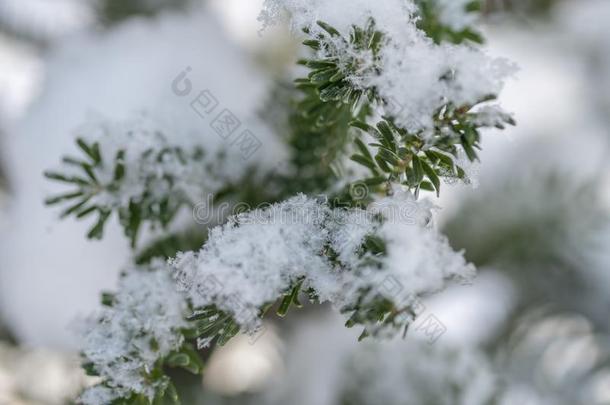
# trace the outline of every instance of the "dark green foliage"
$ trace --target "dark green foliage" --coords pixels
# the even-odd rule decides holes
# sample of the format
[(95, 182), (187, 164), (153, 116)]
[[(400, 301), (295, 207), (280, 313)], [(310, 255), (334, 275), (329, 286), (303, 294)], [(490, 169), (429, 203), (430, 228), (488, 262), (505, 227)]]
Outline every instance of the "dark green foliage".
[[(279, 174), (285, 184), (281, 194), (292, 195), (298, 192), (323, 193), (336, 181), (337, 176), (333, 166), (344, 152), (349, 140), (349, 123), (353, 117), (349, 105), (338, 102), (324, 102), (320, 100), (319, 90), (313, 87), (303, 88), (304, 98), (297, 102), (294, 111), (290, 118), (291, 135), (288, 141), (293, 151), (290, 168), (287, 173)], [(293, 179), (299, 179), (296, 183)]]
[[(334, 28), (322, 22), (318, 23), (325, 33), (315, 35), (313, 39), (307, 40), (303, 43), (313, 49), (324, 48), (330, 57), (302, 59), (298, 63), (308, 68), (310, 72), (306, 78), (296, 79), (295, 86), (301, 93), (293, 103), (293, 107), (288, 120), (288, 137), (287, 142), (292, 149), (291, 168), (283, 175), (289, 177), (284, 179), (283, 196), (290, 196), (298, 192), (315, 193), (325, 192), (337, 181), (340, 169), (337, 165), (340, 158), (345, 155), (352, 137), (349, 124), (354, 118), (365, 119), (369, 112), (368, 103), (372, 93), (354, 88), (346, 77), (350, 70), (358, 68), (358, 61), (354, 59), (346, 65), (342, 62), (340, 67), (336, 44), (328, 39), (340, 41), (358, 49), (369, 49), (376, 54), (379, 50), (382, 38), (372, 19), (364, 30), (355, 26), (348, 40), (342, 38)], [(296, 177), (299, 181), (293, 182)]]
[[(165, 228), (173, 219), (181, 207), (192, 204), (178, 189), (159, 197), (154, 188), (161, 186), (170, 190), (179, 179), (173, 173), (164, 173), (161, 178), (153, 171), (144, 174), (145, 177), (139, 180), (145, 185), (143, 194), (133, 196), (127, 201), (120, 195), (126, 176), (125, 151), (120, 149), (115, 156), (102, 156), (98, 142), (89, 143), (79, 137), (76, 142), (82, 153), (81, 157), (65, 157), (63, 161), (67, 172), (77, 174), (67, 174), (61, 172), (49, 171), (45, 173), (46, 178), (73, 186), (73, 191), (46, 199), (46, 205), (62, 205), (66, 207), (61, 214), (62, 218), (70, 216), (80, 219), (95, 215), (97, 219), (87, 236), (92, 239), (102, 239), (105, 224), (115, 211), (127, 237), (135, 248), (139, 231), (144, 223)], [(205, 153), (201, 148), (186, 152), (178, 147), (167, 147), (159, 150), (147, 150), (141, 155), (141, 160), (152, 167), (169, 158), (183, 165), (203, 165)], [(113, 176), (111, 181), (104, 181), (98, 178), (98, 174), (106, 170), (112, 170)], [(117, 196), (109, 203), (105, 202), (99, 203), (96, 198), (104, 195)]]
[[(434, 191), (439, 195), (441, 186), (440, 178), (468, 180), (464, 170), (456, 161), (462, 151), (470, 161), (476, 160), (481, 136), (479, 130), (482, 125), (476, 123), (477, 113), (472, 111), (472, 107), (466, 106), (456, 108), (447, 104), (434, 115), (434, 131), (432, 135), (413, 134), (397, 126), (391, 118), (387, 117), (374, 126), (362, 121), (354, 121), (350, 124), (368, 134), (375, 141), (367, 144), (375, 150), (374, 156), (362, 141), (356, 140), (358, 152), (351, 156), (352, 160), (368, 168), (372, 176), (364, 181), (370, 183), (401, 183), (418, 194), (420, 190)], [(510, 117), (506, 117), (507, 124), (515, 125)]]
[(120, 398), (113, 401), (110, 405), (177, 405), (181, 404), (176, 388), (172, 381), (167, 377), (163, 375), (162, 380), (164, 384), (161, 389), (159, 389), (152, 401), (142, 394), (132, 394), (126, 398)]
[[(358, 58), (350, 55), (349, 50), (358, 51), (370, 51), (374, 61), (378, 60), (380, 50), (383, 43), (383, 35), (380, 31), (376, 30), (374, 21), (370, 19), (364, 28), (353, 26), (348, 38), (344, 38), (336, 29), (323, 22), (317, 22), (323, 31), (313, 36), (314, 39), (304, 41), (305, 45), (321, 52), (326, 57), (301, 60), (299, 63), (309, 68), (310, 72), (307, 78), (297, 80), (297, 86), (302, 88), (312, 87), (318, 90), (319, 100), (323, 102), (334, 101), (350, 105), (355, 116), (364, 103), (372, 100), (374, 96), (374, 89), (358, 89), (350, 82), (349, 77), (355, 71), (367, 73), (368, 66)], [(324, 117), (317, 116), (317, 118), (324, 120)], [(307, 29), (306, 34), (311, 35)], [(371, 69), (376, 70), (375, 65)], [(315, 114), (315, 109), (311, 112)]]
[(215, 340), (217, 345), (222, 346), (225, 344), (240, 331), (240, 327), (231, 316), (213, 306), (195, 310), (188, 320), (192, 325), (189, 329), (185, 331), (185, 336), (191, 339), (197, 339), (198, 345), (207, 347)]
[(296, 282), (294, 286), (288, 293), (284, 295), (277, 310), (277, 314), (282, 317), (286, 315), (289, 309), (293, 305), (298, 308), (302, 308), (302, 304), (299, 300), (299, 297), (304, 279), (300, 279), (300, 280)]

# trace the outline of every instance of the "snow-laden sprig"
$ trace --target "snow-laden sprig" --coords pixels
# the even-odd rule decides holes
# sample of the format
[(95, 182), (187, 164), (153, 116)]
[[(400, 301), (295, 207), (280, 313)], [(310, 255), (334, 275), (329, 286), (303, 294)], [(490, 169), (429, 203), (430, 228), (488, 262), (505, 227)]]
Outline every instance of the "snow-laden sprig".
[[(103, 379), (101, 383), (85, 391), (80, 398), (82, 403), (94, 405), (106, 405), (119, 398), (144, 398), (151, 401), (156, 397), (163, 397), (166, 393), (171, 396), (174, 389), (170, 381), (159, 368), (163, 360), (173, 363), (178, 355), (170, 356), (182, 347), (184, 340), (181, 329), (186, 327), (187, 301), (174, 287), (164, 262), (155, 261), (146, 269), (134, 268), (126, 272), (120, 281), (117, 293), (113, 295), (106, 295), (104, 302), (106, 307), (79, 325), (83, 341), (82, 354), (85, 360), (85, 367), (90, 374), (99, 376)], [(190, 356), (194, 365), (197, 360), (195, 356)]]
[(89, 232), (89, 237), (98, 239), (102, 237), (105, 223), (113, 213), (117, 213), (126, 234), (134, 245), (142, 224), (167, 226), (183, 206), (192, 207), (205, 196), (213, 194), (239, 176), (230, 174), (222, 151), (210, 156), (197, 136), (180, 136), (164, 126), (157, 120), (145, 115), (139, 115), (131, 119), (118, 122), (105, 122), (80, 128), (86, 135), (76, 140), (81, 153), (79, 157), (64, 157), (61, 171), (49, 171), (45, 173), (47, 178), (71, 185), (73, 189), (63, 194), (47, 199), (47, 204), (61, 204), (66, 206), (61, 217), (71, 216), (81, 218), (96, 214), (97, 221)]
[[(393, 117), (400, 126), (411, 132), (429, 131), (434, 129), (433, 115), (447, 105), (453, 105), (457, 108), (470, 107), (499, 94), (506, 78), (514, 70), (506, 61), (488, 57), (481, 50), (467, 44), (435, 43), (430, 33), (417, 27), (422, 18), (419, 6), (434, 7), (436, 17), (451, 14), (446, 2), (381, 0), (376, 2), (354, 1), (348, 4), (327, 0), (310, 1), (298, 0), (269, 0), (261, 19), (268, 20), (282, 7), (289, 11), (294, 28), (305, 29), (307, 36), (318, 43), (316, 59), (333, 59), (342, 70), (343, 77), (358, 87), (376, 91), (377, 95), (385, 102), (383, 113)], [(378, 52), (371, 52), (371, 47), (359, 47), (357, 42), (347, 40), (355, 27), (366, 28), (370, 21), (378, 22), (376, 30), (384, 37)], [(464, 28), (463, 17), (447, 22)], [(469, 3), (460, 0), (466, 16)], [(373, 63), (376, 69), (364, 68)], [(469, 38), (461, 38), (458, 43)]]
[[(465, 262), (461, 254), (453, 251), (445, 239), (429, 225), (430, 207), (424, 202), (417, 202), (406, 193), (398, 192), (394, 197), (383, 200), (366, 210), (333, 208), (326, 203), (300, 195), (281, 203), (233, 217), (227, 224), (211, 230), (208, 241), (199, 252), (182, 253), (170, 262), (178, 285), (196, 308), (216, 310), (232, 318), (235, 333), (240, 329), (253, 334), (260, 325), (261, 314), (280, 298), (279, 314), (284, 316), (291, 304), (299, 305), (298, 299), (303, 291), (314, 303), (330, 302), (340, 311), (348, 316), (350, 326), (365, 325), (364, 335), (392, 335), (409, 325), (409, 314), (418, 296), (440, 290), (450, 278), (470, 278), (475, 270)], [(225, 327), (213, 321), (223, 318), (210, 313), (204, 316), (208, 333), (203, 333), (201, 337), (211, 342)]]
[(162, 372), (162, 365), (186, 367), (195, 372), (201, 371), (195, 355), (184, 343), (184, 338), (195, 339), (201, 348), (215, 342), (222, 345), (240, 331), (253, 335), (259, 332), (261, 320), (269, 309), (277, 303), (277, 313), (284, 316), (292, 305), (300, 306), (300, 299), (305, 296), (313, 303), (329, 302), (348, 318), (346, 326), (364, 325), (361, 338), (371, 335), (389, 337), (406, 330), (416, 316), (414, 308), (420, 296), (440, 290), (453, 278), (465, 279), (473, 276), (474, 268), (466, 263), (461, 253), (452, 250), (444, 237), (435, 231), (430, 222), (430, 204), (416, 201), (407, 193), (397, 192), (394, 197), (383, 200), (365, 210), (333, 207), (328, 203), (301, 195), (283, 202), (232, 217), (227, 224), (213, 229), (201, 251), (180, 253), (168, 262), (153, 261), (149, 267), (130, 270), (122, 279), (117, 295), (106, 295), (107, 308), (85, 325), (83, 353), (91, 371), (104, 378), (103, 383), (84, 394), (83, 401), (87, 403), (104, 403), (100, 398), (111, 393), (116, 398), (145, 398), (149, 400), (173, 394), (169, 380)]
[[(458, 163), (462, 155), (475, 162), (481, 138), (480, 129), (488, 127), (503, 128), (514, 123), (514, 119), (497, 105), (489, 105), (499, 94), (506, 79), (514, 69), (506, 60), (491, 58), (470, 43), (478, 42), (464, 31), (462, 36), (446, 38), (440, 34), (439, 27), (449, 27), (440, 23), (439, 11), (445, 10), (445, 3), (425, 1), (415, 3), (386, 0), (371, 4), (357, 1), (346, 8), (332, 2), (321, 0), (313, 3), (296, 1), (269, 1), (261, 19), (266, 20), (279, 13), (282, 5), (289, 11), (294, 28), (302, 28), (307, 38), (303, 43), (313, 49), (313, 55), (299, 62), (311, 70), (308, 76), (295, 82), (300, 89), (318, 94), (319, 100), (308, 100), (305, 112), (326, 112), (310, 118), (316, 122), (333, 121), (346, 104), (351, 107), (355, 126), (373, 137), (356, 139), (358, 153), (353, 159), (371, 170), (371, 177), (363, 180), (369, 185), (399, 183), (407, 186), (417, 194), (422, 189), (440, 192), (440, 178), (469, 180), (463, 166)], [(476, 14), (476, 7), (462, 2), (465, 15)], [(457, 20), (448, 24), (463, 27)], [(334, 108), (337, 114), (327, 113)], [(360, 141), (369, 142), (368, 147)]]

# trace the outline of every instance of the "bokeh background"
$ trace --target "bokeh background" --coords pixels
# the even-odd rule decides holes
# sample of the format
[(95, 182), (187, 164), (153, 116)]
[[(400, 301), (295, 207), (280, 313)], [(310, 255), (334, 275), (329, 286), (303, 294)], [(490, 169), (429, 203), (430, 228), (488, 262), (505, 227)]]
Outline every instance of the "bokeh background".
[[(355, 337), (323, 308), (307, 308), (286, 320), (269, 324), (266, 334), (253, 345), (239, 338), (211, 356), (204, 379), (179, 375), (188, 403), (249, 404), (474, 404), (488, 390), (497, 391), (497, 404), (610, 404), (610, 24), (610, 0), (486, 0), (482, 25), (489, 53), (515, 61), (521, 70), (509, 83), (500, 101), (518, 120), (518, 127), (485, 135), (477, 181), (470, 185), (449, 185), (439, 204), (438, 225), (449, 237), (454, 247), (465, 249), (467, 258), (480, 269), (474, 284), (456, 286), (424, 302), (427, 310), (443, 323), (447, 331), (432, 345), (416, 333), (400, 344), (355, 344)], [(274, 82), (291, 76), (299, 48), (284, 26), (272, 27), (261, 34), (257, 17), (262, 0), (0, 0), (0, 404), (69, 404), (83, 387), (94, 382), (80, 371), (76, 340), (70, 328), (71, 321), (96, 309), (99, 292), (114, 287), (120, 267), (129, 260), (129, 247), (115, 223), (102, 243), (84, 240), (88, 223), (58, 220), (57, 213), (45, 207), (42, 200), (54, 190), (41, 175), (73, 147), (73, 140), (82, 124), (99, 116), (118, 120), (140, 110), (165, 111), (179, 108), (169, 90), (172, 79), (190, 65), (201, 88), (208, 87), (241, 117), (256, 113), (273, 118), (275, 111), (269, 95)]]

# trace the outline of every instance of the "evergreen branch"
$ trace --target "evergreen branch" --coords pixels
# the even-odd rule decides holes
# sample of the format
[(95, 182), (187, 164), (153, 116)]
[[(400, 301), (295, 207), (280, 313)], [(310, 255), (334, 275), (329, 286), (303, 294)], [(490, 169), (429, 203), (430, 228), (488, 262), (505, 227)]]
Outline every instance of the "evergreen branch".
[[(289, 133), (286, 141), (291, 150), (291, 168), (284, 173), (281, 173), (273, 180), (281, 185), (282, 192), (280, 196), (286, 198), (299, 192), (314, 193), (327, 192), (336, 182), (338, 175), (337, 171), (353, 137), (350, 130), (350, 122), (355, 119), (364, 119), (371, 113), (368, 104), (368, 97), (365, 91), (354, 88), (343, 73), (344, 69), (338, 57), (321, 58), (311, 57), (297, 62), (311, 70), (308, 77), (295, 80), (294, 87), (300, 92), (295, 101), (291, 91), (288, 98), (292, 107), (288, 117), (287, 128), (278, 129)], [(352, 46), (359, 49), (375, 50), (379, 48), (380, 33), (375, 30), (372, 22), (363, 30), (355, 26), (351, 37), (346, 41)], [(313, 36), (318, 39), (305, 40), (304, 44), (314, 49), (318, 46), (332, 46), (321, 43), (325, 36)], [(322, 22), (318, 22), (318, 26), (325, 29), (328, 35), (337, 35), (333, 28)], [(355, 66), (359, 63), (352, 59), (351, 64)], [(301, 180), (297, 183), (293, 182), (294, 177)]]
[[(278, 305), (278, 315), (285, 316), (292, 305), (300, 306), (299, 295), (304, 291), (313, 304), (329, 300), (337, 304), (341, 312), (350, 315), (349, 326), (362, 325), (370, 335), (387, 334), (391, 329), (405, 327), (399, 321), (400, 316), (409, 311), (413, 302), (396, 302), (396, 298), (380, 291), (379, 283), (390, 277), (403, 278), (405, 269), (393, 268), (389, 261), (398, 241), (388, 239), (387, 232), (397, 226), (404, 231), (403, 238), (412, 237), (411, 246), (426, 239), (441, 251), (446, 250), (444, 239), (438, 238), (431, 229), (417, 225), (430, 213), (405, 195), (400, 195), (381, 204), (384, 214), (358, 209), (331, 208), (329, 204), (317, 202), (301, 196), (263, 210), (256, 210), (233, 218), (225, 225), (212, 230), (209, 239), (200, 251), (180, 254), (170, 263), (175, 279), (194, 307), (202, 311), (195, 319), (204, 319), (203, 328), (198, 336), (207, 345), (223, 331), (227, 331), (226, 322), (233, 322), (252, 332), (259, 326), (260, 317), (267, 313), (269, 308)], [(385, 218), (407, 208), (410, 204), (414, 204), (411, 218)], [(317, 279), (325, 274), (335, 276), (321, 285)], [(472, 270), (458, 266), (453, 269), (466, 275)], [(274, 246), (270, 252), (261, 246)], [(406, 278), (399, 283), (408, 284)], [(238, 250), (232, 244), (240, 244)]]
[(465, 168), (459, 161), (464, 154), (468, 161), (472, 162), (478, 159), (477, 149), (480, 149), (480, 129), (486, 127), (494, 127), (503, 129), (505, 124), (514, 125), (515, 123), (511, 116), (503, 115), (497, 120), (487, 120), (487, 109), (478, 112), (467, 106), (460, 108), (445, 107), (438, 112), (434, 118), (434, 132), (425, 136), (421, 134), (412, 134), (397, 126), (388, 116), (374, 127), (362, 121), (353, 121), (351, 125), (366, 133), (376, 141), (368, 144), (377, 151), (374, 157), (362, 141), (358, 141), (358, 153), (352, 155), (351, 159), (369, 169), (371, 173), (371, 178), (382, 182), (403, 184), (418, 196), (420, 189), (440, 193), (440, 178), (449, 181), (456, 179), (468, 181)]
[[(117, 215), (126, 235), (134, 248), (140, 231), (144, 224), (166, 228), (182, 207), (192, 208), (198, 199), (215, 192), (227, 184), (220, 182), (222, 166), (225, 162), (224, 154), (220, 153), (210, 159), (201, 146), (196, 145), (187, 149), (178, 145), (172, 145), (161, 132), (140, 131), (136, 129), (125, 132), (106, 133), (95, 140), (76, 139), (82, 156), (64, 158), (62, 171), (46, 171), (45, 176), (50, 180), (63, 183), (73, 188), (66, 193), (48, 198), (46, 204), (63, 206), (62, 218), (70, 216), (80, 219), (92, 216), (98, 216), (87, 236), (92, 239), (101, 239), (108, 220), (113, 214)], [(116, 142), (122, 136), (126, 137), (126, 141)]]
[[(384, 34), (376, 29), (374, 20), (370, 18), (364, 28), (353, 26), (349, 36), (344, 37), (337, 29), (321, 21), (316, 22), (322, 30), (305, 29), (305, 33), (313, 37), (303, 43), (316, 51), (315, 57), (299, 62), (311, 70), (308, 76), (296, 81), (298, 87), (308, 92), (306, 103), (300, 108), (306, 118), (310, 118), (310, 112), (316, 112), (316, 125), (329, 121), (333, 124), (332, 113), (320, 114), (325, 110), (347, 112), (347, 105), (354, 118), (349, 124), (367, 133), (377, 141), (368, 145), (377, 149), (374, 157), (360, 139), (355, 141), (358, 152), (351, 156), (352, 160), (371, 170), (371, 177), (356, 182), (399, 184), (406, 186), (418, 195), (420, 189), (440, 192), (440, 178), (467, 180), (466, 170), (457, 162), (463, 153), (470, 162), (477, 160), (480, 139), (480, 129), (486, 127), (502, 128), (515, 123), (512, 117), (497, 108), (485, 105), (496, 96), (488, 95), (471, 105), (467, 104), (456, 106), (450, 100), (443, 104), (432, 116), (433, 127), (413, 132), (401, 127), (391, 115), (385, 117), (373, 127), (366, 122), (370, 112), (368, 105), (387, 107), (390, 103), (382, 97), (376, 87), (361, 89), (354, 82), (354, 77), (382, 74), (380, 52), (384, 43)], [(423, 28), (432, 38), (441, 41), (442, 33), (452, 32), (447, 28), (443, 30), (429, 22), (428, 14), (433, 15), (430, 2), (421, 2), (420, 7), (423, 17), (419, 21), (429, 25)], [(452, 72), (439, 77), (439, 81), (451, 82), (455, 78)], [(467, 39), (468, 34), (454, 37), (456, 44)], [(362, 54), (372, 55), (364, 63)], [(468, 11), (476, 11), (471, 4)]]
[(346, 327), (363, 326), (362, 336), (392, 336), (407, 328), (415, 317), (418, 295), (437, 290), (452, 278), (472, 276), (473, 268), (464, 261), (461, 253), (454, 252), (443, 237), (425, 223), (429, 213), (427, 205), (413, 201), (407, 194), (398, 194), (372, 210), (331, 208), (329, 204), (300, 196), (273, 206), (232, 217), (226, 225), (212, 229), (208, 240), (199, 251), (179, 254), (167, 264), (157, 260), (124, 274), (118, 293), (104, 296), (106, 308), (99, 317), (90, 320), (85, 335), (88, 343), (83, 352), (90, 369), (101, 375), (103, 382), (96, 390), (112, 389), (112, 393), (128, 401), (154, 400), (164, 396), (171, 385), (163, 370), (163, 366), (180, 367), (198, 373), (203, 369), (187, 343), (195, 339), (199, 349), (213, 344), (223, 345), (239, 332), (255, 335), (260, 331), (262, 318), (275, 306), (279, 315), (285, 316), (291, 306), (301, 307), (300, 296), (305, 294), (312, 303), (330, 302), (348, 318)]

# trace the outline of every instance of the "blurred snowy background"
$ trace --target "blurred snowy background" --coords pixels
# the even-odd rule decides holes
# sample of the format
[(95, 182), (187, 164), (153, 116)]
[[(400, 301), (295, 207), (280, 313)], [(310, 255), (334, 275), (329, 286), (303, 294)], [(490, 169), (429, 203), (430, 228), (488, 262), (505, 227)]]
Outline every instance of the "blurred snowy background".
[[(329, 320), (325, 310), (309, 310), (273, 328), (254, 346), (238, 339), (212, 356), (203, 382), (185, 379), (184, 390), (192, 390), (191, 403), (348, 404), (482, 404), (492, 400), (505, 404), (610, 404), (610, 24), (610, 0), (488, 0), (485, 9), (489, 53), (514, 60), (521, 70), (504, 92), (502, 104), (516, 115), (518, 127), (485, 137), (477, 188), (454, 185), (442, 196), (439, 226), (480, 270), (474, 285), (454, 287), (424, 304), (447, 330), (433, 346), (424, 337), (410, 336), (404, 344), (355, 346), (353, 334)], [(58, 222), (57, 213), (42, 204), (54, 188), (41, 174), (73, 148), (73, 140), (82, 124), (98, 117), (121, 119), (143, 109), (182, 120), (183, 103), (171, 93), (170, 82), (187, 66), (192, 67), (194, 84), (209, 89), (240, 117), (254, 117), (264, 106), (272, 81), (291, 70), (297, 48), (284, 27), (275, 27), (258, 36), (260, 0), (0, 0), (0, 404), (66, 404), (88, 381), (80, 372), (70, 321), (95, 309), (100, 291), (114, 286), (118, 270), (129, 258), (128, 244), (116, 226), (110, 228), (103, 242), (91, 242), (82, 238), (89, 224), (73, 221)], [(452, 398), (455, 385), (461, 393)]]

